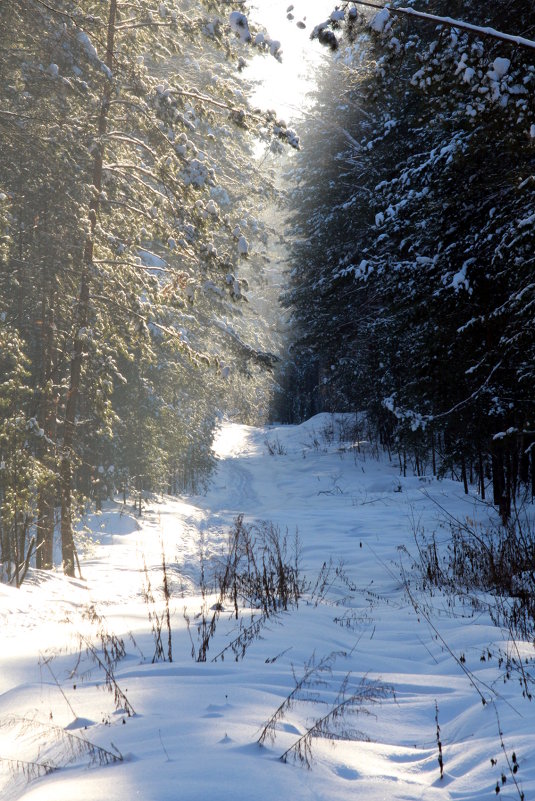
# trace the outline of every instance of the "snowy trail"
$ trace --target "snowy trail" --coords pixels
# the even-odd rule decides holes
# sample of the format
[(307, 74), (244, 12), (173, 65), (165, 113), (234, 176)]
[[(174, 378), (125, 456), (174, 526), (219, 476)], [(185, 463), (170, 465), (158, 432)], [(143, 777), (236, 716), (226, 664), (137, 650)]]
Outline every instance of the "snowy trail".
[(242, 509), (251, 513), (259, 506), (259, 501), (257, 496), (253, 489), (253, 480), (250, 471), (243, 467), (237, 459), (228, 459), (225, 465), (225, 471), (227, 483), (226, 488), (228, 493), (227, 498), (229, 508), (234, 509)]
[[(483, 514), (475, 499), (466, 499), (458, 483), (400, 476), (397, 466), (374, 458), (364, 443), (359, 450), (335, 434), (345, 420), (322, 415), (300, 426), (259, 429), (225, 424), (215, 445), (219, 466), (207, 496), (156, 501), (140, 520), (122, 513), (119, 503), (87, 520), (90, 542), (82, 562), (84, 581), (35, 574), (20, 591), (0, 585), (1, 652), (0, 695), (0, 778), (3, 799), (111, 801), (226, 800), (269, 801), (274, 797), (308, 801), (348, 801), (357, 795), (367, 801), (431, 799), (477, 801), (493, 797), (503, 770), (509, 781), (499, 789), (502, 798), (519, 798), (497, 733), (502, 729), (505, 753), (519, 755), (518, 775), (526, 799), (535, 797), (535, 729), (532, 705), (522, 694), (517, 675), (504, 683), (509, 641), (484, 612), (440, 595), (411, 590), (420, 606), (416, 612), (403, 586), (403, 571), (411, 572), (415, 527), (447, 537), (436, 502), (460, 518)], [(201, 551), (208, 572), (222, 559), (233, 520), (243, 513), (247, 525), (268, 520), (291, 540), (298, 530), (302, 564), (312, 588), (325, 563), (325, 587), (265, 624), (237, 662), (228, 645), (241, 631), (229, 608), (220, 614), (205, 662), (194, 661), (189, 653), (199, 647)], [(73, 722), (73, 713), (88, 724), (81, 734), (91, 743), (118, 748), (125, 760), (110, 766), (88, 768), (88, 756), (78, 755), (70, 765), (26, 784), (8, 759), (36, 761), (36, 741), (40, 759), (66, 765), (68, 744), (35, 733), (29, 723), (27, 733), (1, 725), (12, 713), (63, 727)], [(334, 742), (318, 736), (312, 740), (312, 770), (276, 759), (334, 702), (347, 675), (354, 691), (362, 679), (384, 690), (381, 702), (360, 706), (360, 714), (341, 721)], [(79, 632), (97, 644), (103, 629), (124, 638), (126, 655), (114, 668), (114, 676), (137, 714), (127, 718), (105, 690), (105, 676), (77, 646)], [(264, 749), (255, 744), (263, 726), (311, 663), (334, 654), (332, 667), (309, 693), (302, 692), (278, 723)], [(153, 614), (163, 615), (161, 552), (165, 554), (171, 588), (172, 662), (154, 662)], [(437, 720), (443, 749), (444, 777), (439, 778)], [(155, 600), (152, 605), (143, 599), (148, 575)], [(91, 604), (102, 618), (99, 624), (83, 615)], [(527, 659), (533, 656), (532, 644), (519, 645)], [(206, 598), (208, 620), (213, 614), (211, 597)], [(168, 644), (165, 624), (161, 634), (165, 652)], [(211, 662), (225, 648), (226, 659)], [(42, 662), (49, 657), (53, 673)], [(266, 442), (277, 446), (272, 456)], [(242, 627), (252, 621), (246, 612)]]

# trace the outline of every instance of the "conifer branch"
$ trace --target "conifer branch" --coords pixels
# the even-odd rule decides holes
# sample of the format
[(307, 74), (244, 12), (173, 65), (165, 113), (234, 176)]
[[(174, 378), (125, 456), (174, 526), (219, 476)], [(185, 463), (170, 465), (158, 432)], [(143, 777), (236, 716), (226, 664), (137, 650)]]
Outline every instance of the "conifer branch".
[(512, 45), (532, 50), (535, 50), (535, 41), (521, 36), (516, 36), (502, 32), (490, 27), (485, 27), (476, 25), (449, 17), (444, 17), (404, 7), (399, 8), (372, 3), (365, 0), (352, 0), (354, 5), (364, 6), (378, 10), (386, 10), (390, 14), (413, 17), (445, 25), (452, 28), (464, 30), (477, 36), (499, 40)]

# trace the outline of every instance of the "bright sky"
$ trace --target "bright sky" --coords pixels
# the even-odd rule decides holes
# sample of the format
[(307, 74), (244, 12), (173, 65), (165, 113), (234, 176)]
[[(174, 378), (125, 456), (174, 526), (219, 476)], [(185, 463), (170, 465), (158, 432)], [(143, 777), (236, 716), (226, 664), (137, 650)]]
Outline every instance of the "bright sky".
[[(283, 55), (281, 63), (269, 56), (253, 59), (246, 73), (247, 77), (263, 81), (255, 96), (256, 102), (264, 108), (274, 108), (280, 116), (289, 119), (295, 118), (306, 104), (305, 95), (312, 87), (314, 69), (326, 55), (325, 49), (316, 41), (312, 42), (309, 37), (315, 25), (327, 19), (336, 4), (334, 0), (262, 0), (252, 0), (250, 18), (257, 24), (264, 27), (271, 38), (280, 41)], [(304, 22), (307, 28), (301, 29), (297, 27), (297, 22)], [(293, 19), (288, 19), (289, 14), (293, 15)]]

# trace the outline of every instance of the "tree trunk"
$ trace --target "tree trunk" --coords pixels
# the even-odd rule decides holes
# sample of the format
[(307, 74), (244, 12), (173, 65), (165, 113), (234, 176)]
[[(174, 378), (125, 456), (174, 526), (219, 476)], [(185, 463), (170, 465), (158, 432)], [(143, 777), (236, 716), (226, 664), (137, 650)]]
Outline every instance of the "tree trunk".
[(528, 435), (523, 435), (521, 438), (519, 448), (520, 453), (519, 474), (519, 481), (523, 484), (527, 486), (529, 482), (530, 464), (529, 452), (528, 450), (533, 441), (532, 437)]
[[(46, 437), (43, 447), (42, 461), (45, 466), (55, 472), (56, 462), (57, 414), (56, 379), (55, 375), (57, 366), (56, 332), (53, 308), (54, 304), (53, 291), (50, 289), (50, 298), (46, 301), (46, 292), (44, 293), (42, 318), (44, 327), (42, 345), (43, 354), (42, 358), (43, 370), (42, 385), (43, 389), (42, 412), (42, 426)], [(53, 568), (53, 551), (54, 539), (56, 486), (55, 481), (47, 482), (40, 492), (38, 502), (36, 560), (36, 568), (47, 570)], [(48, 302), (49, 309), (45, 308)]]
[[(77, 402), (81, 384), (81, 371), (84, 355), (83, 337), (80, 332), (87, 327), (89, 317), (90, 287), (94, 247), (94, 240), (102, 186), (102, 177), (104, 146), (103, 139), (107, 129), (112, 83), (107, 79), (103, 92), (98, 122), (98, 143), (93, 164), (92, 183), (95, 191), (89, 207), (90, 232), (85, 244), (80, 287), (75, 316), (77, 329), (74, 340), (73, 353), (70, 365), (70, 379), (65, 411), (63, 445), (63, 451), (60, 466), (61, 522), (62, 559), (65, 573), (70, 576), (74, 576), (75, 556), (72, 521), (73, 447), (75, 442)], [(117, 5), (117, 0), (110, 0), (107, 28), (106, 63), (108, 69), (112, 71)]]
[(466, 462), (464, 454), (461, 454), (461, 475), (464, 489), (464, 493), (468, 495), (469, 494), (469, 490), (467, 477)]
[(493, 493), (493, 504), (498, 507), (501, 518), (505, 522), (508, 517), (508, 509), (506, 489), (505, 469), (503, 448), (502, 444), (495, 444), (493, 448), (492, 457), (492, 471)]
[(48, 570), (53, 568), (53, 548), (55, 523), (54, 504), (54, 491), (47, 487), (40, 494), (38, 502), (37, 538), (36, 565), (38, 569)]

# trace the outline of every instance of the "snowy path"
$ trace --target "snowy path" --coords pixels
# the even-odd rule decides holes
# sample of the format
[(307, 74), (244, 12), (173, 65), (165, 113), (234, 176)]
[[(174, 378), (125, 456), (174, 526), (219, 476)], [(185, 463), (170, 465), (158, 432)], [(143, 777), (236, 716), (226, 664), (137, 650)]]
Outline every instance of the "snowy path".
[[(535, 798), (535, 728), (532, 704), (523, 697), (517, 678), (503, 683), (505, 669), (498, 661), (511, 646), (486, 615), (439, 596), (419, 596), (423, 613), (416, 613), (403, 587), (401, 568), (411, 569), (415, 525), (446, 538), (436, 501), (460, 518), (484, 513), (474, 500), (464, 498), (459, 483), (399, 476), (396, 466), (375, 460), (363, 444), (360, 454), (331, 434), (332, 420), (324, 414), (301, 426), (260, 429), (226, 424), (214, 446), (220, 463), (207, 496), (183, 499), (164, 498), (137, 521), (116, 506), (88, 519), (92, 543), (82, 560), (83, 581), (35, 575), (20, 591), (0, 585), (0, 722), (14, 714), (64, 727), (81, 718), (87, 725), (77, 732), (93, 744), (121, 751), (123, 762), (88, 768), (89, 756), (78, 755), (67, 766), (69, 742), (51, 730), (36, 737), (35, 723), (22, 728), (0, 726), (2, 799), (112, 801), (210, 801), (270, 801), (275, 797), (298, 801), (401, 800), (474, 801), (491, 798), (503, 770), (509, 781), (501, 788), (501, 798), (518, 798), (499, 738), (501, 726), (506, 754), (518, 758), (518, 778), (527, 799)], [(229, 610), (220, 615), (205, 663), (192, 660), (190, 650), (197, 647), (200, 570), (210, 571), (223, 557), (229, 530), (240, 513), (247, 523), (268, 520), (291, 540), (297, 529), (303, 567), (313, 587), (324, 562), (332, 564), (324, 592), (303, 598), (298, 606), (268, 621), (238, 662), (228, 650), (226, 660), (210, 661), (240, 632)], [(312, 739), (312, 770), (276, 759), (332, 706), (347, 674), (354, 692), (363, 678), (385, 692), (382, 701), (343, 721), (335, 733), (348, 739)], [(105, 676), (83, 651), (77, 665), (79, 636), (98, 644), (101, 631), (123, 637), (127, 655), (115, 666), (115, 680), (137, 713), (132, 718), (116, 710), (112, 694), (105, 692)], [(277, 724), (275, 740), (261, 749), (256, 743), (262, 727), (310, 665), (334, 653), (332, 668), (312, 690), (315, 700), (304, 692)], [(172, 662), (152, 662), (155, 646), (147, 613), (163, 614), (161, 552), (165, 553), (171, 590)], [(44, 763), (47, 759), (63, 767), (28, 784), (8, 758)], [(444, 779), (438, 774), (437, 715), (444, 758)], [(91, 605), (100, 617), (99, 623), (83, 617)], [(155, 604), (144, 602), (149, 579)], [(520, 644), (530, 658), (534, 647)], [(484, 706), (473, 682), (489, 702)], [(278, 451), (269, 456), (266, 440)], [(166, 626), (161, 633), (167, 653)]]

